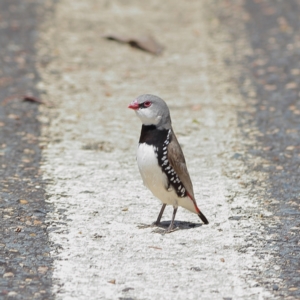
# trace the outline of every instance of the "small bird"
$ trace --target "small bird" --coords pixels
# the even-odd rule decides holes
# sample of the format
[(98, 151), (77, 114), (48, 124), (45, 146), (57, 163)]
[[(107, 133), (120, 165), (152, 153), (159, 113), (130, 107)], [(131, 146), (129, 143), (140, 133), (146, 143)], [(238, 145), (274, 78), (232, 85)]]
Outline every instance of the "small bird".
[(192, 183), (187, 168), (183, 153), (172, 128), (169, 109), (165, 101), (158, 97), (150, 94), (144, 94), (131, 102), (128, 108), (133, 109), (142, 122), (142, 126), (137, 153), (137, 162), (144, 184), (163, 204), (157, 219), (154, 225), (159, 225), (166, 205), (173, 205), (173, 211), (172, 220), (166, 232), (171, 232), (174, 227), (174, 221), (178, 206), (180, 206), (198, 215), (205, 225), (208, 221), (202, 212), (198, 208), (194, 195)]

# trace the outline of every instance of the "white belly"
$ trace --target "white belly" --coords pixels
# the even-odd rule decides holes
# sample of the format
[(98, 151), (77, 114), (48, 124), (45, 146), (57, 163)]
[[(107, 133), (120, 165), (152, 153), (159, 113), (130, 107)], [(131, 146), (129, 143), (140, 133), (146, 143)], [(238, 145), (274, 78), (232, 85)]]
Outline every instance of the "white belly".
[(172, 189), (167, 190), (168, 185), (167, 176), (163, 172), (158, 164), (157, 160), (153, 146), (148, 145), (145, 143), (138, 145), (137, 154), (137, 161), (140, 173), (142, 177), (144, 184), (153, 194), (155, 196), (163, 202), (163, 203), (173, 205), (177, 207), (178, 205), (178, 197), (174, 190)]
[(197, 214), (193, 201), (188, 197), (180, 198), (171, 186), (168, 190), (168, 183), (167, 176), (163, 172), (159, 166), (155, 154), (153, 146), (148, 145), (145, 143), (138, 145), (137, 154), (137, 161), (140, 173), (142, 177), (144, 184), (153, 194), (155, 196), (164, 203), (176, 207), (180, 206), (192, 212)]

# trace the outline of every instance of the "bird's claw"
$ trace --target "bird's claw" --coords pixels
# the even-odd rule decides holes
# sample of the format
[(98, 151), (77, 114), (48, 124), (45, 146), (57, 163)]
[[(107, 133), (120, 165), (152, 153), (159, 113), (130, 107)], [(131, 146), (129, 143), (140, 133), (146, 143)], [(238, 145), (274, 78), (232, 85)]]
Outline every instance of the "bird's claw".
[(166, 231), (165, 229), (165, 234), (170, 233), (176, 231), (180, 229), (179, 227), (174, 227), (176, 228), (172, 227), (172, 228), (169, 227)]

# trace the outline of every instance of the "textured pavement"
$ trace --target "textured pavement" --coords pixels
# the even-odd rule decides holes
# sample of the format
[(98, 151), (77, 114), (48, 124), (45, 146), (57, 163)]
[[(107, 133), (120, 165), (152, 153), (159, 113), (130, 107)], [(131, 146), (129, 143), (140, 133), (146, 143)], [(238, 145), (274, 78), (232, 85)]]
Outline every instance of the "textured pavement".
[(37, 1), (0, 0), (0, 228), (0, 298), (29, 299), (34, 297), (50, 299), (50, 290), (52, 279), (50, 247), (46, 229), (45, 218), (47, 211), (45, 200), (45, 182), (40, 171), (41, 151), (39, 145), (40, 125), (37, 119), (38, 109), (36, 104), (22, 101), (22, 95), (29, 94), (39, 97), (40, 93), (36, 87), (39, 77), (36, 67), (37, 56), (35, 47), (37, 39), (38, 25), (43, 12), (43, 5)]
[[(32, 3), (36, 13), (32, 67), (38, 76), (25, 89), (44, 99), (47, 105), (39, 105), (13, 100), (3, 106), (9, 113), (1, 111), (0, 128), (9, 128), (5, 118), (21, 107), (27, 114), (32, 110), (32, 127), (22, 127), (27, 138), (31, 138), (30, 146), (5, 134), (5, 148), (13, 141), (24, 155), (32, 153), (35, 163), (22, 161), (36, 168), (33, 174), (21, 173), (22, 183), (36, 177), (35, 189), (41, 192), (31, 193), (28, 184), (13, 192), (10, 186), (1, 192), (2, 226), (7, 228), (0, 243), (5, 255), (1, 257), (0, 298), (35, 299), (293, 299), (299, 298), (299, 178), (299, 143), (300, 111), (298, 90), (300, 69), (298, 60), (300, 40), (297, 34), (300, 24), (297, 16), (300, 2), (244, 1), (183, 1), (141, 3), (137, 1), (95, 1), (74, 2), (62, 0), (55, 2)], [(199, 206), (211, 223), (203, 227), (197, 216), (179, 207), (176, 221), (179, 231), (163, 235), (146, 226), (155, 220), (161, 205), (142, 184), (135, 159), (135, 153), (141, 125), (139, 120), (126, 106), (137, 96), (145, 93), (157, 94), (167, 102), (170, 108), (174, 129), (183, 148)], [(101, 34), (112, 33), (152, 33), (165, 47), (163, 55), (159, 57), (101, 38)], [(170, 224), (172, 209), (167, 207), (162, 220), (164, 229)], [(17, 177), (3, 172), (4, 184)], [(9, 160), (4, 155), (19, 156), (4, 149), (2, 164)], [(17, 210), (26, 213), (18, 222), (16, 216)], [(2, 102), (12, 93), (8, 86)], [(20, 125), (27, 124), (27, 119), (20, 118)], [(20, 226), (21, 232), (14, 231)]]

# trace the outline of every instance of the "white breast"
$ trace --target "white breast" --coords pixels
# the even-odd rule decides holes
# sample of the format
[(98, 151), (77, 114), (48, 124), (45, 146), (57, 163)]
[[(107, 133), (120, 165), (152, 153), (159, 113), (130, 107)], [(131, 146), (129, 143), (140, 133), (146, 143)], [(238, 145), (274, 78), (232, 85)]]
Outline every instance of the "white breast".
[(140, 173), (142, 177), (144, 183), (146, 187), (150, 189), (153, 194), (164, 203), (173, 205), (177, 206), (177, 200), (178, 198), (174, 190), (172, 189), (167, 190), (168, 184), (167, 176), (163, 172), (158, 164), (158, 161), (155, 153), (154, 146), (149, 145), (145, 143), (141, 143), (143, 144), (139, 144), (137, 151), (137, 161)]

